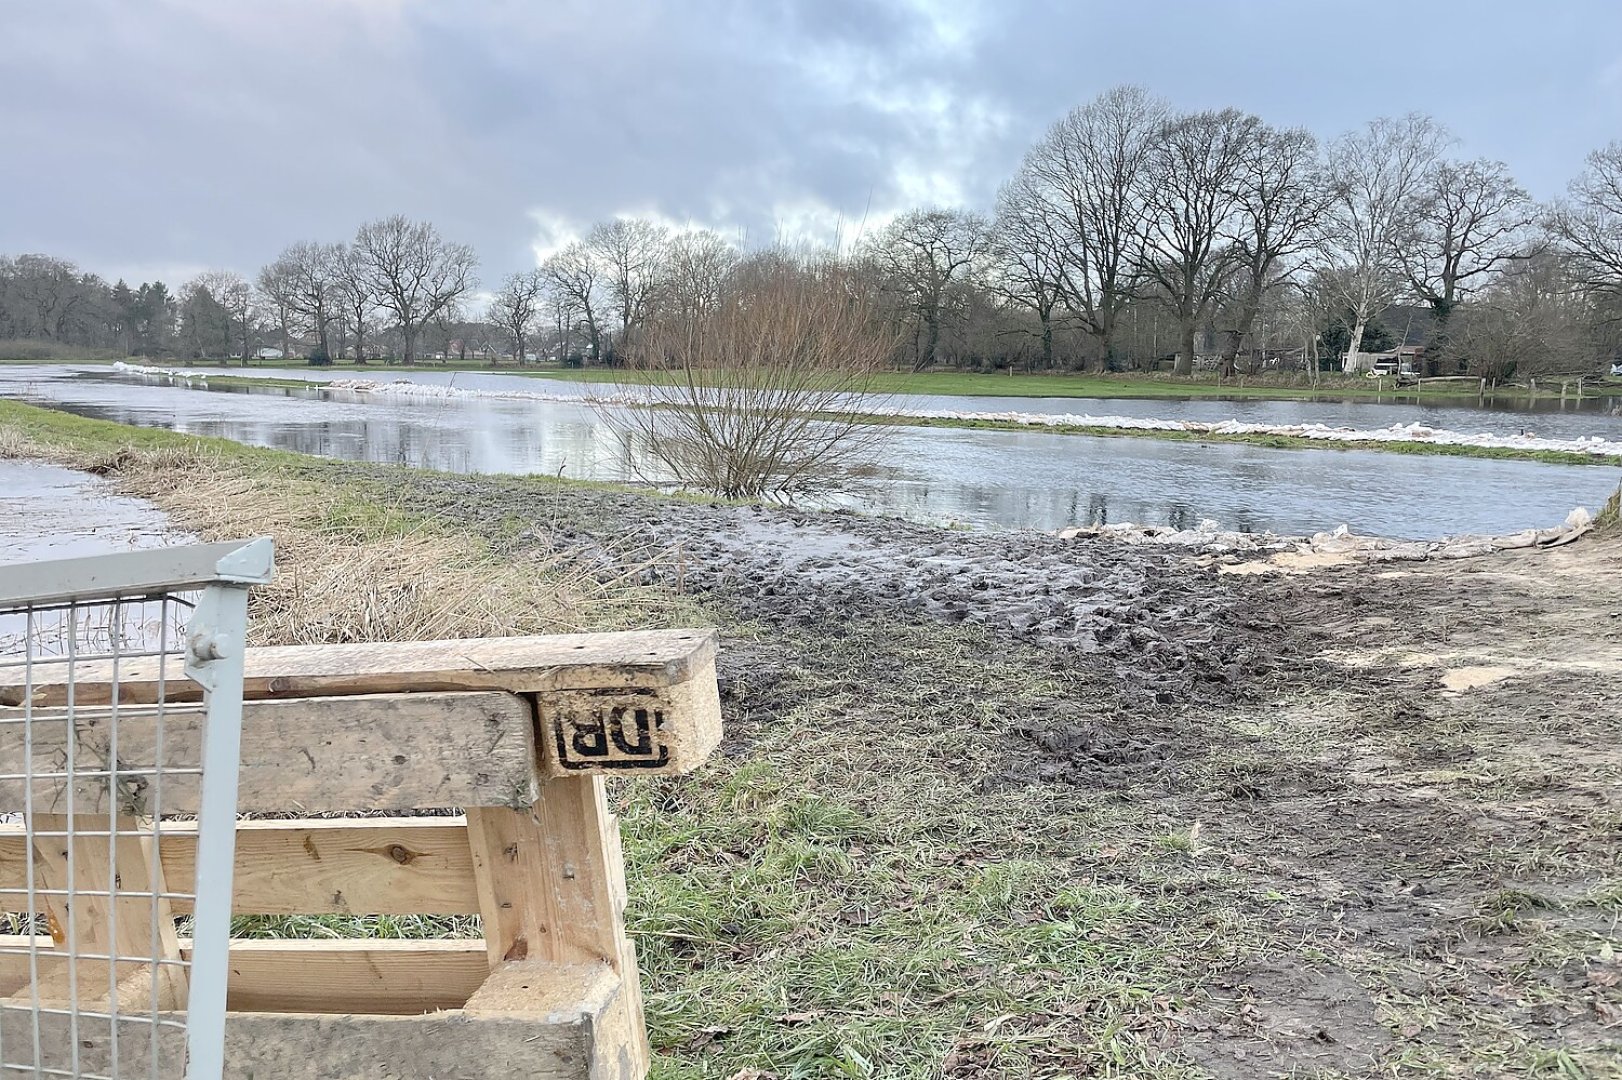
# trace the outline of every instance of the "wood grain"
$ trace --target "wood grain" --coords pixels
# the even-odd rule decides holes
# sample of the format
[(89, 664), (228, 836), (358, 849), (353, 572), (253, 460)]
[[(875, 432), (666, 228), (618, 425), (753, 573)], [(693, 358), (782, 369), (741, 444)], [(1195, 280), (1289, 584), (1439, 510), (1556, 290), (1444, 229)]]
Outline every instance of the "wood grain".
[[(473, 805), (528, 805), (537, 789), (532, 705), (514, 694), (498, 693), (419, 693), (251, 702), (244, 707), (238, 810), (245, 812), (339, 812), (419, 809)], [(198, 776), (169, 775), (158, 792), (149, 776), (157, 758), (158, 722), (142, 709), (118, 717), (119, 812), (150, 815), (156, 794), (163, 813), (196, 813), (201, 789)], [(69, 731), (60, 711), (36, 709), (33, 716), (34, 810), (55, 813), (67, 808), (68, 782), (41, 776), (63, 769)], [(202, 716), (199, 706), (168, 709), (162, 725), (164, 768), (192, 767), (200, 760)], [(110, 723), (106, 711), (76, 708), (74, 726), (76, 768), (108, 767)], [(107, 781), (79, 780), (74, 792), (76, 812), (105, 812), (110, 799)], [(0, 724), (0, 761), (22, 761), (24, 752), (22, 725)], [(25, 809), (24, 781), (0, 779), (0, 813)]]
[[(356, 1012), (386, 1014), (414, 1014), (460, 1006), (476, 991), (490, 971), (481, 939), (388, 939), (236, 940), (231, 943), (227, 1001), (232, 1009), (296, 1012)], [(0, 993), (18, 994), (29, 981), (29, 958), (21, 951), (28, 938), (0, 935)], [(42, 936), (38, 963), (42, 976), (49, 977), (62, 968), (67, 955)], [(179, 938), (180, 955), (190, 958), (190, 939)]]
[[(389, 643), (363, 643), (249, 648), (245, 658), (244, 694), (250, 698), (350, 695), (401, 692), (497, 690), (517, 692), (620, 687), (661, 687), (688, 681), (716, 657), (716, 631), (695, 629)], [(116, 673), (120, 700), (133, 703), (156, 701), (159, 691), (159, 670), (156, 658), (122, 659)], [(73, 678), (75, 700), (82, 705), (109, 702), (115, 673), (110, 661), (77, 663)], [(32, 690), (35, 705), (61, 705), (67, 700), (67, 664), (43, 662), (34, 664)], [(162, 690), (169, 701), (199, 700), (200, 688), (179, 676), (177, 664), (171, 657)], [(10, 673), (0, 683), (0, 705), (21, 705), (28, 688)]]
[[(186, 978), (182, 966), (158, 961), (178, 961), (181, 955), (175, 928), (174, 913), (166, 894), (165, 875), (150, 838), (141, 834), (142, 822), (132, 818), (76, 818), (74, 830), (112, 831), (115, 835), (75, 835), (69, 845), (70, 820), (64, 815), (36, 815), (36, 884), (46, 890), (45, 905), (64, 939), (60, 951), (72, 957), (101, 956), (129, 959), (76, 959), (37, 984), (40, 998), (62, 1003), (76, 997), (82, 1008), (96, 1001), (116, 1005), (120, 998), (163, 1009), (177, 1008), (186, 998)], [(52, 895), (50, 890), (69, 890), (73, 896)]]
[[(370, 1080), (425, 1077), (453, 1080), (502, 1080), (519, 1076), (541, 1080), (622, 1080), (623, 1075), (600, 1067), (600, 1013), (614, 997), (613, 974), (598, 968), (526, 973), (554, 988), (546, 994), (550, 1008), (542, 1014), (457, 1009), (414, 1016), (341, 1013), (309, 1015), (232, 1010), (227, 1019), (224, 1080)], [(131, 1076), (147, 1076), (152, 1058), (148, 1026), (132, 1021), (119, 1027), (118, 1072)], [(0, 1044), (6, 1045), (8, 1061), (18, 1056), (32, 1064), (30, 1018), (26, 1010), (0, 1007)], [(80, 1069), (104, 1075), (113, 1073), (109, 1029), (86, 1024), (79, 1033)], [(44, 1067), (67, 1070), (68, 1018), (45, 1017), (43, 1024)], [(184, 1073), (184, 1032), (160, 1028), (158, 1051), (159, 1075), (178, 1077)]]
[(531, 809), (484, 808), (468, 810), (468, 830), (491, 970), (505, 963), (533, 960), (566, 965), (600, 965), (615, 973), (624, 987), (601, 1018), (603, 1045), (614, 1048), (610, 1076), (639, 1078), (646, 1074), (649, 1056), (635, 955), (623, 927), (624, 885), (617, 822), (608, 808), (602, 776), (572, 776), (547, 779)]
[[(465, 822), (461, 817), (308, 819), (242, 821), (237, 824), (233, 909), (238, 915), (349, 914), (470, 914), (479, 912)], [(25, 832), (23, 824), (0, 824), (0, 912), (26, 912), (26, 897), (15, 891), (26, 889)], [(195, 824), (166, 821), (159, 847), (166, 881), (184, 890), (191, 889), (195, 874)], [(171, 901), (177, 915), (191, 911), (189, 899)]]
[(540, 692), (534, 695), (539, 724), (543, 771), (552, 776), (592, 773), (633, 776), (683, 774), (705, 762), (722, 739), (722, 722), (714, 662), (709, 661), (685, 682), (669, 686), (607, 687)]

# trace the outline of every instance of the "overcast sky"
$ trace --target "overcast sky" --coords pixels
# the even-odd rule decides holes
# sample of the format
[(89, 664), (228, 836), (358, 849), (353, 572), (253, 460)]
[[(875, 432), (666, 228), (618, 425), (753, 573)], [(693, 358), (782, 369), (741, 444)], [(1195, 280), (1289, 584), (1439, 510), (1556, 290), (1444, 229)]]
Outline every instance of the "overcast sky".
[(291, 241), (347, 239), (362, 220), (397, 212), (433, 220), (448, 237), (476, 245), (489, 284), (595, 220), (627, 213), (719, 227), (752, 243), (779, 235), (847, 238), (909, 204), (960, 204), (984, 210), (1027, 146), (1063, 112), (1117, 83), (1136, 82), (1188, 109), (1233, 105), (1329, 137), (1376, 115), (1429, 111), (1458, 137), (1457, 153), (1503, 159), (1537, 198), (1556, 196), (1590, 150), (1622, 134), (1622, 4), (1614, 0), (1311, 3), (1300, 0), (1168, 0), (1155, 4), (972, 0), (0, 0), (7, 62), (0, 74), (0, 252), (49, 251), (112, 277), (181, 279), (210, 266), (252, 272)]

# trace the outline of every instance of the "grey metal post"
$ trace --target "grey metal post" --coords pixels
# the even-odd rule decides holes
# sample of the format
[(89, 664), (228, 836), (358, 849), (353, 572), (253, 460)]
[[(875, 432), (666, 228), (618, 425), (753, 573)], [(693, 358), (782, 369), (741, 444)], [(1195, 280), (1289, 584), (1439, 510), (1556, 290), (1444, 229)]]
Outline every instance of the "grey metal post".
[(203, 750), (203, 773), (198, 825), (192, 959), (187, 1009), (188, 1080), (217, 1080), (223, 1073), (225, 1006), (229, 968), (229, 945), (233, 887), (235, 831), (243, 696), (244, 657), (248, 591), (245, 586), (218, 584), (206, 588), (188, 628), (186, 674), (205, 688), (206, 722)]

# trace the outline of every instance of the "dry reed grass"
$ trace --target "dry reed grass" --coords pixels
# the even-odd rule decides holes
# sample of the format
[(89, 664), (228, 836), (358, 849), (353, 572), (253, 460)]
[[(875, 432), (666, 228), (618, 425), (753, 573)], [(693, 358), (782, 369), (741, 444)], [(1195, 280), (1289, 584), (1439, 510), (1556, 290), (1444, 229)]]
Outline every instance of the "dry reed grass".
[(1594, 523), (1596, 530), (1607, 533), (1622, 532), (1622, 484), (1617, 489), (1602, 507), (1596, 517)]
[(109, 478), (120, 492), (147, 499), (167, 513), (177, 526), (207, 541), (268, 534), (275, 540), (278, 573), (272, 584), (253, 590), (249, 636), (257, 644), (306, 644), (363, 641), (390, 641), (563, 632), (642, 624), (655, 597), (634, 595), (622, 578), (563, 557), (494, 556), (481, 541), (423, 521), (335, 485), (273, 467), (248, 466), (238, 458), (202, 446), (87, 449), (37, 440), (14, 428), (0, 424), (0, 457), (44, 459)]

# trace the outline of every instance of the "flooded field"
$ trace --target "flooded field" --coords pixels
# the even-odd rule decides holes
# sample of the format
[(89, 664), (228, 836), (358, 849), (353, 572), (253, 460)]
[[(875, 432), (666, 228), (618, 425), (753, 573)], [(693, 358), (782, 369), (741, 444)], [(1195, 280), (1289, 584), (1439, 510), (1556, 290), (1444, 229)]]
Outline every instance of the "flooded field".
[[(1229, 529), (1305, 533), (1347, 525), (1356, 532), (1424, 539), (1463, 532), (1500, 533), (1555, 524), (1577, 504), (1596, 508), (1618, 481), (1616, 469), (1347, 450), (1277, 450), (1252, 446), (983, 430), (898, 427), (884, 441), (874, 462), (833, 503), (929, 520), (1044, 529), (1123, 521), (1191, 527), (1208, 518)], [(543, 401), (469, 395), (425, 401), (286, 387), (191, 388), (103, 368), (16, 367), (0, 369), (0, 395), (128, 424), (161, 427), (339, 459), (403, 464), (463, 473), (536, 473), (616, 481), (660, 478), (628, 453), (599, 411), (583, 399), (595, 387), (501, 375), (412, 373), (415, 381), (447, 381), (474, 390), (542, 389), (581, 395), (582, 401)], [(1097, 410), (1119, 415), (1133, 408), (1147, 415), (1375, 424), (1442, 421), (1411, 406), (1329, 402), (1087, 401), (1080, 399), (951, 398), (952, 408)], [(1597, 412), (1523, 413), (1447, 408), (1447, 426), (1513, 434), (1532, 426), (1540, 436), (1617, 436), (1622, 421)]]

